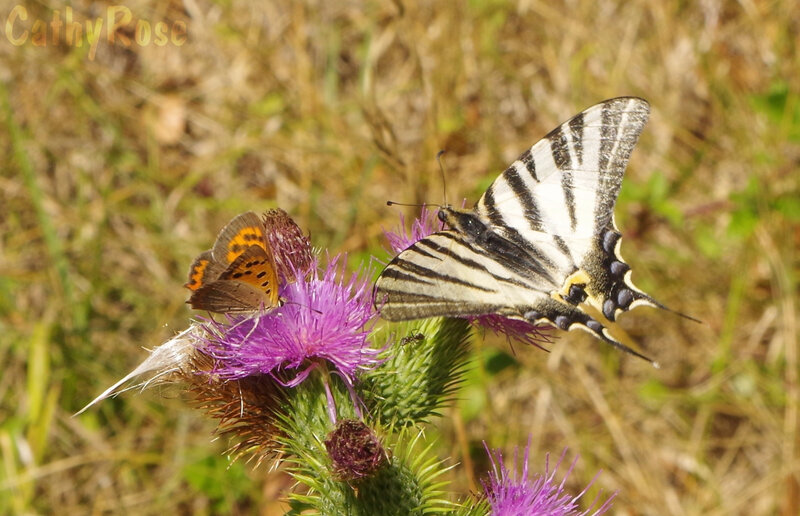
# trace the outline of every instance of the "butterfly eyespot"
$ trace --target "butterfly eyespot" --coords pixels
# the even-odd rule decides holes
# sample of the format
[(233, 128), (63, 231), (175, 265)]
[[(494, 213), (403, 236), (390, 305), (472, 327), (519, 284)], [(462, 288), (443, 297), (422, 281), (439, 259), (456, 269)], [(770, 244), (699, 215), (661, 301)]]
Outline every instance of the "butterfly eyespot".
[(626, 288), (619, 291), (617, 295), (617, 303), (620, 308), (626, 309), (630, 304), (633, 300), (633, 294), (631, 290)]
[(630, 269), (629, 265), (623, 262), (614, 260), (610, 265), (611, 274), (617, 277), (620, 277), (626, 272)]
[(612, 230), (608, 230), (603, 233), (602, 242), (603, 248), (607, 253), (612, 254), (614, 250), (616, 243), (620, 236), (620, 234)]
[(615, 316), (616, 305), (613, 300), (609, 299), (604, 301), (602, 309), (603, 314), (608, 320), (613, 321)]
[(597, 321), (593, 319), (589, 319), (585, 324), (589, 329), (598, 333), (601, 333), (603, 328), (602, 324), (601, 324)]
[(570, 320), (567, 316), (561, 315), (560, 315), (556, 317), (555, 322), (556, 326), (561, 329), (565, 331), (569, 329), (570, 324)]

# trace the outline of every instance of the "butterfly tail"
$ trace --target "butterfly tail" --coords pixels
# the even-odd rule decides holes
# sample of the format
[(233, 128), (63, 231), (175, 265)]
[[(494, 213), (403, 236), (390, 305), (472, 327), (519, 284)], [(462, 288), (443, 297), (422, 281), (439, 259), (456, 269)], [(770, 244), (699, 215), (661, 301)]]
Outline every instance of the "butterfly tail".
[(607, 328), (597, 321), (588, 317), (586, 323), (576, 324), (577, 327), (586, 331), (601, 340), (624, 352), (631, 354), (655, 365), (655, 362), (650, 358), (640, 353), (619, 341), (611, 335)]
[(689, 315), (670, 308), (656, 300), (650, 296), (638, 290), (633, 290), (633, 300), (628, 309), (632, 308), (635, 306), (649, 306), (667, 311), (697, 323), (703, 324), (702, 321)]

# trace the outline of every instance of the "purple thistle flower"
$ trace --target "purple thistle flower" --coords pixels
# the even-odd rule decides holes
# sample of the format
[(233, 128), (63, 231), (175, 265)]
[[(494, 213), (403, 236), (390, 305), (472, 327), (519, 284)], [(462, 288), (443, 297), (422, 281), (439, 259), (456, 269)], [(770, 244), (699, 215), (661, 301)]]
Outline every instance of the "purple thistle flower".
[(412, 222), (410, 233), (405, 230), (405, 216), (400, 212), (400, 222), (396, 231), (383, 231), (393, 252), (398, 253), (420, 240), (430, 235), (438, 230), (437, 225), (438, 218), (435, 212), (423, 206), (419, 217)]
[(381, 361), (378, 357), (381, 350), (370, 347), (367, 338), (370, 332), (368, 327), (375, 317), (371, 299), (371, 286), (356, 273), (346, 282), (337, 270), (338, 258), (334, 258), (322, 274), (314, 266), (308, 279), (285, 285), (281, 292), (285, 304), (268, 312), (245, 318), (228, 317), (228, 323), (207, 322), (206, 342), (200, 350), (217, 360), (212, 373), (227, 379), (238, 379), (253, 375), (268, 374), (287, 387), (297, 386), (315, 369), (332, 367), (332, 372), (339, 375), (351, 392), (357, 372), (377, 366)]
[[(496, 334), (502, 334), (511, 340), (517, 340), (543, 349), (540, 343), (551, 343), (551, 339), (547, 334), (548, 326), (538, 326), (527, 321), (505, 317), (497, 314), (486, 314), (482, 315), (466, 317), (472, 324), (489, 329)], [(423, 206), (419, 217), (412, 222), (410, 233), (405, 230), (405, 216), (400, 213), (400, 223), (397, 231), (383, 231), (394, 253), (399, 253), (415, 243), (439, 230), (437, 226), (438, 218), (437, 213)]]
[(556, 485), (554, 478), (566, 454), (566, 447), (552, 472), (549, 468), (549, 454), (545, 455), (545, 473), (528, 479), (528, 464), (530, 445), (530, 439), (524, 453), (521, 476), (517, 474), (518, 448), (514, 453), (514, 470), (513, 475), (507, 468), (498, 449), (493, 455), (484, 442), (484, 446), (491, 460), (493, 469), (490, 473), (488, 482), (483, 482), (485, 492), (490, 504), (492, 516), (595, 516), (603, 514), (608, 511), (617, 493), (613, 493), (598, 509), (590, 513), (600, 495), (595, 499), (587, 510), (579, 512), (578, 501), (593, 484), (596, 477), (575, 497), (564, 491), (565, 484), (579, 457), (574, 459), (562, 481)]

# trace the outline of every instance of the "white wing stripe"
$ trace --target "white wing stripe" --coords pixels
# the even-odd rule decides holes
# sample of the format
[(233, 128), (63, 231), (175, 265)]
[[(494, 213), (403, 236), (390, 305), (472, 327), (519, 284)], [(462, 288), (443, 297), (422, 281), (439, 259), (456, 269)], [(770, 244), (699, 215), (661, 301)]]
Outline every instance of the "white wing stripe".
[(561, 170), (560, 178), (560, 182), (564, 203), (570, 222), (570, 228), (574, 233), (577, 223), (575, 202), (573, 190), (573, 162), (570, 142), (568, 140), (562, 126), (551, 132), (547, 139), (550, 143), (550, 149), (555, 166)]

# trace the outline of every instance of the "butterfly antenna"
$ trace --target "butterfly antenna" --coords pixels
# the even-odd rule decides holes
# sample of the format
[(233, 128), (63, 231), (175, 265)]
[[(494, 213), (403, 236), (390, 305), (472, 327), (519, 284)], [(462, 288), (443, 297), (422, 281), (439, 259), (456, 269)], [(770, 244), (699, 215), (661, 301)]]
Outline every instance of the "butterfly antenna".
[(401, 203), (390, 200), (386, 202), (387, 206), (395, 206), (414, 207), (418, 207), (435, 206), (441, 209), (441, 206), (436, 204), (424, 203)]
[(448, 206), (446, 195), (446, 181), (445, 166), (443, 157), (446, 151), (443, 149), (437, 153), (436, 158), (439, 165), (441, 175), (442, 179), (443, 195), (444, 205)]

